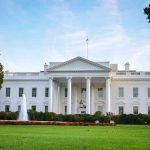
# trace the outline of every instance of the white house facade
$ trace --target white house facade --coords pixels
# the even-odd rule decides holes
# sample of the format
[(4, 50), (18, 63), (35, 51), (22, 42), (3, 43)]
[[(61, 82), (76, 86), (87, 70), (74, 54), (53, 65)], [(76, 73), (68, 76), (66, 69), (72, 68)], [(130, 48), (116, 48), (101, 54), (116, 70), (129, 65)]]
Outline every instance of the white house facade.
[(49, 112), (54, 112), (58, 114), (93, 114), (97, 111), (101, 111), (104, 115), (108, 112), (112, 112), (114, 114), (136, 114), (140, 113), (145, 114), (150, 114), (150, 72), (146, 72), (140, 71), (130, 70), (129, 63), (125, 64), (125, 70), (118, 70), (117, 64), (111, 64), (108, 62), (94, 62), (81, 57), (77, 57), (65, 62), (51, 62), (47, 65), (46, 63), (44, 66), (44, 71), (38, 72), (5, 72), (4, 78), (4, 82), (0, 91), (0, 111), (17, 111), (21, 109), (22, 94), (24, 93), (26, 97), (27, 101), (27, 108), (32, 109), (36, 111)]

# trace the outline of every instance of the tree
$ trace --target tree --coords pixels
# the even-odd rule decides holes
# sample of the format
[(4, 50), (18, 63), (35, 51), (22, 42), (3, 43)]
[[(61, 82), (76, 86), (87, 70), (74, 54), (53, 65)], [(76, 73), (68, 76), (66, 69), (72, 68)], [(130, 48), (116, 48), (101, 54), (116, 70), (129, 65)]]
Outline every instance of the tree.
[(0, 62), (0, 89), (1, 89), (3, 81), (4, 76), (3, 67), (3, 66)]
[(147, 16), (148, 21), (149, 20), (148, 22), (150, 23), (150, 3), (147, 8), (146, 6), (144, 9), (144, 14), (148, 15)]

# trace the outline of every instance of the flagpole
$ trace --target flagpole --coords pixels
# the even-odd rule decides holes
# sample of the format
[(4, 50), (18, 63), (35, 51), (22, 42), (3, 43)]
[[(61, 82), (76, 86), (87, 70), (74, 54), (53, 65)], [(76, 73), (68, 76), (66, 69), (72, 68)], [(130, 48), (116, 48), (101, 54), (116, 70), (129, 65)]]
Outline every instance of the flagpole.
[(86, 40), (87, 48), (87, 60), (88, 58), (88, 35)]

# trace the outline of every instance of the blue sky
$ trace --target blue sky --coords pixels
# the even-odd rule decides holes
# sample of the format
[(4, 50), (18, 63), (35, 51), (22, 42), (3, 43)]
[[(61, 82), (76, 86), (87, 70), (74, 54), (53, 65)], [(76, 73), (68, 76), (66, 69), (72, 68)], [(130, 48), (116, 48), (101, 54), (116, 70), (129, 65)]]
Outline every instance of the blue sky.
[(86, 57), (86, 37), (89, 36), (89, 59), (93, 61), (109, 61), (112, 63), (118, 63), (121, 70), (127, 60), (131, 65), (131, 69), (144, 70), (150, 70), (150, 65), (149, 61), (150, 57), (150, 25), (143, 12), (143, 8), (149, 4), (150, 0), (31, 0), (0, 0), (0, 61), (3, 63), (5, 70), (14, 71), (38, 71), (43, 70), (43, 65), (45, 62), (56, 61), (63, 61), (68, 60), (77, 56)]

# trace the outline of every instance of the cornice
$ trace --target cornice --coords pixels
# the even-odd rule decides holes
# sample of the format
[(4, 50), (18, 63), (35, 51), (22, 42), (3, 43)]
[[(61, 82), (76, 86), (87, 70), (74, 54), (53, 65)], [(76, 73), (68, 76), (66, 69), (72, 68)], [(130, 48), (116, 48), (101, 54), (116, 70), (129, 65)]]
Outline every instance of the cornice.
[(4, 81), (49, 81), (49, 79), (4, 79)]
[(112, 81), (150, 81), (150, 78), (114, 78), (116, 79), (112, 78)]
[(59, 72), (58, 73), (64, 72), (62, 73), (66, 72), (67, 73), (74, 72), (82, 72), (86, 73), (89, 72), (87, 73), (92, 72), (111, 72), (107, 70), (61, 70), (55, 71), (51, 70), (47, 72), (52, 73), (54, 72), (55, 73)]

